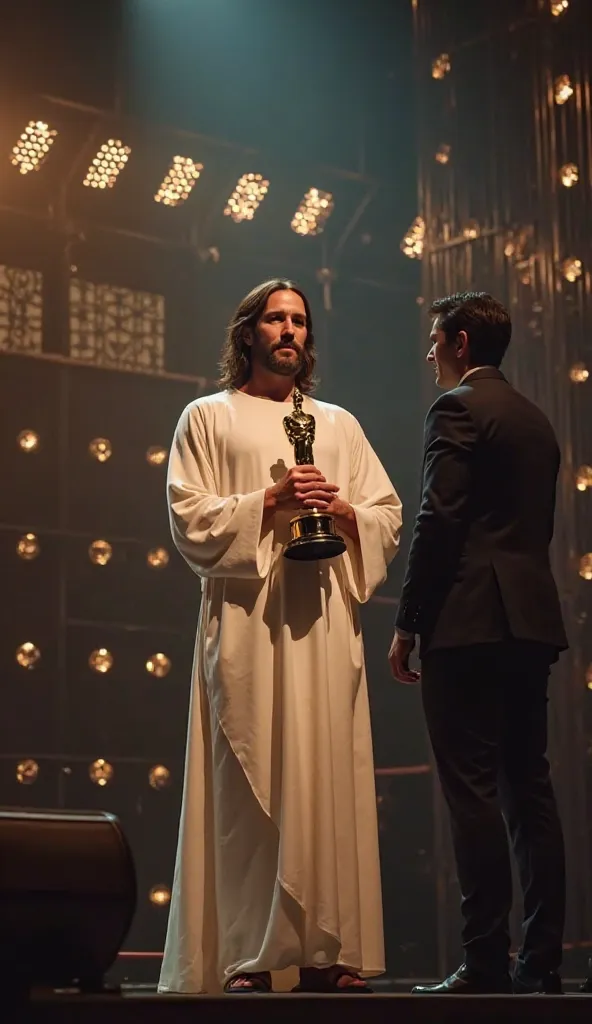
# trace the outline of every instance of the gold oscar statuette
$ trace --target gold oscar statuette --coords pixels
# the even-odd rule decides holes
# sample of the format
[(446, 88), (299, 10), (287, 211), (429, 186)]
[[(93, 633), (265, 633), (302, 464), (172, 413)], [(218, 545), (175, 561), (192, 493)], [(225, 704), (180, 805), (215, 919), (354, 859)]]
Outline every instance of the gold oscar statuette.
[[(330, 514), (313, 508), (300, 513), (290, 520), (291, 539), (285, 547), (283, 554), (288, 558), (295, 560), (310, 561), (333, 557), (343, 553), (346, 548), (344, 540), (336, 531), (334, 518)], [(295, 461), (296, 465), (313, 465), (313, 444), (315, 436), (315, 418), (302, 410), (303, 395), (296, 387), (293, 393), (293, 412), (284, 418), (283, 423), (287, 436), (294, 448)]]

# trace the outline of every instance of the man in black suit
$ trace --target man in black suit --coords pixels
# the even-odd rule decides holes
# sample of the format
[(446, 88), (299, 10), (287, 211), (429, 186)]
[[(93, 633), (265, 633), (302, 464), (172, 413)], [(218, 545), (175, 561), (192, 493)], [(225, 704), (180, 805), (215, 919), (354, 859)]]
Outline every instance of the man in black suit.
[[(456, 862), (462, 896), (464, 965), (441, 984), (414, 988), (421, 993), (559, 992), (565, 900), (564, 843), (547, 761), (547, 689), (550, 666), (567, 645), (558, 595), (549, 560), (560, 455), (553, 429), (544, 414), (510, 385), (499, 368), (512, 334), (508, 311), (487, 293), (464, 293), (436, 300), (429, 311), (434, 317), (428, 361), (435, 366), (437, 384), (448, 392), (435, 401), (426, 418), (422, 500), (414, 531), (389, 660), (394, 677), (409, 684), (421, 676), (409, 668), (409, 656), (419, 635), (423, 706), (442, 788), (450, 810)], [(512, 978), (509, 972), (509, 916), (512, 900), (511, 872), (505, 819), (511, 836), (524, 896), (524, 935)]]

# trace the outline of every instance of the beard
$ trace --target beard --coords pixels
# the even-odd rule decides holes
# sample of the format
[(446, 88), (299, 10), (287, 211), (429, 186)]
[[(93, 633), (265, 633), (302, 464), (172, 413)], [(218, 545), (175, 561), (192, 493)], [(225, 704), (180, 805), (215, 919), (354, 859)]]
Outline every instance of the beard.
[(280, 348), (287, 346), (278, 346), (278, 348), (266, 353), (265, 364), (267, 368), (272, 372), (282, 376), (297, 376), (301, 370), (304, 362), (303, 353), (295, 348), (291, 348), (294, 355), (290, 356), (279, 351)]

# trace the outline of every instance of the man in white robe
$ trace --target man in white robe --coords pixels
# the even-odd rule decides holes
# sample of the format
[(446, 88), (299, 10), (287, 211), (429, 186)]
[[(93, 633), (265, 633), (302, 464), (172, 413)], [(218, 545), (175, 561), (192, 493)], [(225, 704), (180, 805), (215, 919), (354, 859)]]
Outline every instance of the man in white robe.
[[(230, 326), (222, 363), (222, 392), (190, 403), (180, 418), (171, 451), (167, 488), (173, 537), (185, 559), (202, 580), (202, 597), (195, 652), (183, 798), (173, 891), (159, 991), (184, 993), (269, 991), (271, 971), (299, 967), (301, 991), (369, 991), (362, 978), (385, 970), (372, 742), (359, 607), (386, 578), (387, 565), (396, 553), (401, 525), (401, 502), (355, 418), (341, 408), (311, 398), (315, 352), (310, 309), (305, 296), (288, 281), (275, 280), (260, 286), (244, 299)], [(282, 556), (294, 514), (312, 507), (330, 512), (347, 546), (343, 555), (319, 561), (293, 561)], [(303, 411), (315, 417), (314, 466), (294, 466), (294, 452), (282, 421), (291, 412), (294, 386), (304, 393)]]

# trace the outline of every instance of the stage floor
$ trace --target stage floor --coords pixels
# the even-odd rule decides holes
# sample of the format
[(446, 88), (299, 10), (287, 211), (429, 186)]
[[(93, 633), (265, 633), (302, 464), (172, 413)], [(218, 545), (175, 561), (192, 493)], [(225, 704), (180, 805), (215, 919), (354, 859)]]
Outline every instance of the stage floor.
[(304, 1020), (309, 1024), (326, 1024), (329, 1016), (338, 1017), (341, 1024), (363, 1020), (364, 1024), (501, 1024), (535, 1024), (569, 1024), (577, 1022), (589, 1024), (592, 1012), (592, 997), (582, 994), (567, 994), (559, 997), (539, 996), (447, 996), (441, 997), (392, 994), (321, 996), (295, 995), (258, 995), (217, 997), (199, 996), (158, 996), (153, 991), (129, 990), (117, 995), (91, 995), (38, 993), (25, 1005), (10, 1005), (8, 992), (5, 997), (2, 1018), (9, 1024), (199, 1024), (246, 1024), (299, 1024)]

